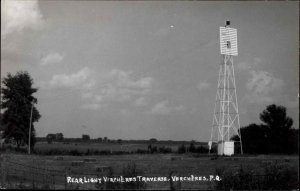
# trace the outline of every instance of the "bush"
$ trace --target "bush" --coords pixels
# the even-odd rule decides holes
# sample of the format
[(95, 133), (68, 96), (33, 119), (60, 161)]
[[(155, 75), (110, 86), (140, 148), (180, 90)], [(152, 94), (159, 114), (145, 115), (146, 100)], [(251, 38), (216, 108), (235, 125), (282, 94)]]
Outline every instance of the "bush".
[(201, 146), (200, 146), (196, 148), (195, 151), (197, 153), (208, 153), (208, 148)]
[(159, 151), (160, 153), (164, 153), (164, 154), (168, 153), (172, 153), (172, 149), (167, 147), (163, 147), (165, 146), (161, 147), (160, 146)]
[(184, 144), (182, 144), (182, 145), (178, 147), (178, 151), (177, 151), (179, 154), (186, 153), (186, 148)]
[(51, 149), (47, 150), (35, 150), (34, 154), (35, 152), (35, 154), (44, 155), (60, 155), (65, 154), (65, 151), (58, 149)]
[(149, 152), (146, 150), (141, 149), (137, 149), (136, 153), (139, 154), (145, 154)]
[(78, 150), (74, 149), (72, 150), (70, 150), (69, 153), (70, 155), (77, 156), (82, 156), (83, 154), (84, 153), (80, 153)]
[(196, 152), (196, 148), (194, 142), (191, 142), (189, 148), (189, 152), (193, 152), (192, 153)]
[(98, 155), (108, 155), (112, 153), (108, 150), (102, 150), (98, 152)]
[[(11, 145), (3, 145), (2, 149), (1, 147), (0, 150), (1, 152), (8, 151), (16, 152), (21, 153), (26, 153), (28, 152), (28, 148), (27, 147), (25, 148), (21, 148), (15, 147)], [(31, 151), (34, 152), (34, 150)]]

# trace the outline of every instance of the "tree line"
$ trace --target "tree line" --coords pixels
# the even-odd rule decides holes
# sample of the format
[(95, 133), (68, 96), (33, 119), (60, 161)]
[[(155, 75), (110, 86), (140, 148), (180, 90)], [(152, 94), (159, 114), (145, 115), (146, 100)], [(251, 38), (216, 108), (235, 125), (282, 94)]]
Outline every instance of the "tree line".
[[(299, 129), (293, 129), (293, 120), (287, 116), (286, 109), (284, 106), (278, 106), (273, 104), (268, 106), (267, 106), (265, 110), (259, 115), (262, 122), (261, 124), (257, 124), (253, 123), (241, 128), (240, 133), (241, 131), (242, 145), (243, 149), (245, 153), (256, 154), (280, 153), (287, 154), (291, 154), (298, 153)], [(231, 138), (235, 141), (239, 141), (239, 137), (236, 135)]]

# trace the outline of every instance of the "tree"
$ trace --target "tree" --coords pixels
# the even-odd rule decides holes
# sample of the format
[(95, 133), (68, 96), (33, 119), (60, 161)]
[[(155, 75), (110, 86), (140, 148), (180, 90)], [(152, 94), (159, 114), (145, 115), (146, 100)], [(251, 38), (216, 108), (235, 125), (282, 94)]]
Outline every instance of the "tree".
[(193, 152), (192, 153), (196, 151), (195, 142), (196, 141), (191, 141), (189, 148), (189, 152)]
[(299, 154), (299, 129), (291, 129), (289, 132), (289, 138), (288, 145), (290, 146), (288, 146), (286, 151), (288, 152), (286, 153), (292, 154), (296, 153)]
[(62, 141), (64, 138), (63, 134), (61, 133), (56, 133), (55, 138), (57, 141)]
[[(1, 89), (3, 95), (1, 105), (4, 110), (3, 117), (3, 122), (7, 127), (4, 132), (4, 136), (8, 139), (12, 139), (12, 138), (16, 141), (18, 148), (22, 142), (28, 144), (29, 125), (30, 121), (31, 110), (32, 104), (37, 104), (37, 99), (31, 94), (37, 92), (37, 88), (32, 88), (33, 80), (30, 76), (27, 71), (21, 71), (13, 75), (8, 73), (7, 77), (2, 80), (3, 85)], [(39, 120), (41, 116), (38, 110), (33, 105), (32, 115), (31, 132), (31, 147), (33, 147), (35, 143), (35, 131), (33, 123)]]
[(153, 144), (154, 143), (158, 142), (158, 140), (154, 138), (150, 138), (152, 139), (149, 139), (149, 142)]
[(108, 138), (106, 137), (105, 136), (103, 141), (106, 142), (108, 141)]
[(184, 144), (180, 145), (182, 146), (179, 146), (177, 151), (179, 154), (184, 153), (186, 153), (186, 148)]
[(118, 139), (117, 142), (118, 144), (122, 144), (122, 139)]
[[(268, 151), (267, 146), (267, 142), (268, 132), (265, 126), (255, 124), (251, 124), (247, 126), (242, 128), (241, 127), (241, 132), (243, 151), (246, 153), (267, 153)], [(236, 135), (231, 139), (238, 142), (240, 141), (240, 139), (238, 135), (237, 135)], [(237, 149), (238, 152), (241, 149)]]
[(264, 121), (264, 126), (267, 128), (268, 132), (268, 143), (270, 147), (270, 151), (273, 152), (281, 152), (279, 153), (285, 152), (285, 149), (289, 147), (288, 143), (289, 139), (289, 132), (291, 129), (293, 124), (293, 120), (289, 117), (286, 114), (286, 108), (282, 106), (277, 106), (274, 104), (267, 106), (267, 108), (260, 114), (260, 118), (263, 123)]
[(48, 134), (46, 137), (46, 139), (49, 145), (50, 144), (54, 141), (52, 140), (55, 140), (55, 134)]
[[(243, 146), (243, 150), (247, 153), (293, 153), (297, 152), (298, 144), (298, 137), (296, 129), (292, 129), (293, 121), (291, 118), (286, 115), (286, 108), (282, 106), (277, 106), (274, 104), (271, 105), (267, 106), (265, 110), (260, 114), (260, 118), (263, 123), (259, 125), (255, 124), (251, 124), (245, 127), (241, 128), (241, 134)], [(232, 137), (232, 140), (239, 141), (239, 137), (237, 135)]]
[(85, 141), (90, 140), (90, 136), (88, 135), (83, 134), (82, 136), (82, 140), (84, 140)]

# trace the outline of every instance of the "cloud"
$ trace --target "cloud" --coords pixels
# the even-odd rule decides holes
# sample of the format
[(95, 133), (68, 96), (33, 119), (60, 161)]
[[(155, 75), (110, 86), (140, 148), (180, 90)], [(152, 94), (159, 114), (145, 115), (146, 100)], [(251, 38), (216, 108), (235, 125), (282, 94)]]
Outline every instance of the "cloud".
[(209, 87), (209, 83), (205, 82), (200, 82), (197, 87), (200, 91), (201, 90), (205, 89)]
[(102, 106), (103, 105), (96, 103), (92, 103), (94, 104), (83, 104), (82, 107), (83, 109), (92, 110), (97, 110), (101, 108)]
[(164, 100), (164, 101), (158, 103), (151, 109), (150, 113), (152, 114), (163, 115), (167, 115), (171, 113), (172, 112), (176, 111), (180, 111), (184, 109), (184, 107), (182, 106), (177, 106), (175, 107), (169, 106), (169, 104), (168, 100)]
[[(134, 77), (133, 73), (131, 72), (115, 69), (114, 69), (106, 73), (99, 75), (97, 79), (97, 83), (94, 81), (90, 81), (90, 83), (84, 83), (86, 87), (91, 83), (93, 88), (91, 88), (86, 92), (82, 94), (82, 98), (96, 104), (102, 104), (112, 102), (122, 102), (129, 101), (133, 99), (137, 99), (132, 103), (137, 106), (143, 106), (147, 104), (144, 98), (141, 97), (146, 95), (151, 92), (151, 90), (153, 83), (153, 79), (150, 77), (139, 77), (141, 78)], [(140, 97), (138, 100), (137, 97)]]
[(82, 98), (85, 100), (90, 100), (95, 103), (101, 103), (104, 99), (101, 95), (97, 95), (91, 92), (84, 92), (86, 93), (82, 93)]
[(247, 62), (245, 61), (241, 62), (237, 62), (236, 65), (237, 70), (245, 71), (246, 70), (250, 70), (257, 67), (258, 66), (262, 64), (262, 59), (261, 59), (257, 57), (255, 57), (252, 62)]
[(126, 117), (132, 116), (135, 114), (131, 111), (127, 109), (121, 109), (120, 112), (123, 116), (128, 116)]
[(48, 84), (49, 87), (54, 88), (75, 88), (81, 91), (81, 97), (83, 101), (82, 109), (87, 109), (95, 109), (94, 110), (102, 108), (101, 106), (106, 105), (112, 102), (122, 102), (129, 101), (134, 99), (136, 100), (132, 103), (137, 106), (143, 106), (147, 105), (144, 96), (148, 95), (151, 91), (153, 84), (153, 79), (150, 77), (139, 77), (134, 76), (132, 72), (125, 71), (116, 69), (111, 70), (108, 72), (102, 72), (101, 74), (97, 74), (87, 67), (85, 67), (77, 72), (70, 74), (57, 74), (52, 77)]
[(79, 87), (77, 88), (91, 87), (91, 85), (88, 85), (94, 82), (90, 81), (90, 79), (89, 77), (91, 76), (92, 72), (88, 67), (84, 67), (86, 68), (83, 68), (79, 71), (77, 73), (71, 74), (62, 74), (54, 75), (50, 81), (50, 83), (49, 83), (51, 87)]
[(63, 60), (64, 56), (58, 53), (51, 53), (45, 56), (41, 59), (41, 63), (39, 64), (44, 65), (48, 65), (52, 64), (59, 63)]
[(113, 69), (102, 78), (104, 79), (99, 79), (100, 83), (99, 85), (101, 86), (100, 91), (97, 93), (102, 96), (104, 99), (114, 101), (122, 101), (129, 100), (134, 96), (136, 96), (145, 95), (151, 91), (153, 80), (151, 77), (134, 78), (132, 74), (132, 72), (128, 72), (120, 70)]
[(253, 103), (274, 102), (274, 98), (271, 94), (275, 91), (281, 90), (284, 85), (284, 84), (283, 80), (275, 78), (273, 75), (267, 72), (263, 71), (258, 71), (251, 70), (250, 73), (252, 75), (251, 79), (247, 82), (246, 87), (249, 93), (245, 95), (244, 99), (251, 103)]
[(44, 89), (48, 87), (48, 83), (46, 81), (40, 80), (41, 81), (37, 81), (37, 87), (40, 88)]
[(299, 99), (293, 99), (295, 100), (290, 100), (286, 101), (286, 104), (288, 108), (299, 108)]
[(249, 64), (250, 63), (244, 62), (238, 62), (236, 66), (237, 69), (240, 70), (247, 70), (251, 69), (251, 68)]
[(169, 110), (171, 109), (167, 107), (168, 101), (163, 101), (159, 103), (158, 103), (152, 108), (151, 113), (153, 114), (157, 114), (164, 115), (169, 114), (171, 110)]
[(168, 35), (173, 27), (170, 27), (166, 26), (161, 28), (160, 29), (155, 32), (154, 31), (154, 36), (164, 36)]
[(134, 79), (131, 72), (127, 72), (120, 70), (114, 69), (108, 74), (107, 79), (108, 79), (114, 82), (116, 86), (126, 88), (135, 88), (146, 89), (151, 87), (152, 83), (152, 78), (148, 77), (138, 79)]
[(37, 0), (24, 1), (16, 0), (1, 0), (1, 37), (5, 38), (5, 36), (14, 32), (21, 32), (25, 29), (30, 29), (35, 30), (40, 29), (43, 25), (44, 24), (43, 15), (41, 14)]
[(251, 91), (255, 90), (254, 91), (255, 93), (262, 94), (267, 94), (276, 89), (279, 89), (284, 85), (283, 80), (273, 77), (273, 75), (267, 72), (263, 71), (255, 72), (257, 71), (252, 71), (249, 73), (253, 76), (252, 77), (248, 82), (246, 85), (247, 89)]
[(139, 98), (134, 101), (134, 105), (137, 106), (146, 106), (148, 104), (145, 98), (143, 97), (141, 97)]
[(86, 93), (82, 93), (81, 96), (83, 98), (84, 102), (90, 102), (88, 103), (84, 103), (81, 108), (88, 110), (98, 110), (102, 108), (107, 104), (103, 103), (103, 97), (98, 95), (93, 94), (95, 93), (89, 92), (84, 92)]

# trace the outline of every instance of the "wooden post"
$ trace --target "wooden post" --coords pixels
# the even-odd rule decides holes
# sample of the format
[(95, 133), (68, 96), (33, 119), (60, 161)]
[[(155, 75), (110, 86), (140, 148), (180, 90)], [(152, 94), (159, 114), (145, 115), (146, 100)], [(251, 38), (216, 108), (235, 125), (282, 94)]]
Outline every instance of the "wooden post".
[(30, 119), (29, 130), (29, 137), (28, 150), (28, 154), (31, 154), (31, 133), (32, 119), (33, 106), (33, 102), (31, 105)]

